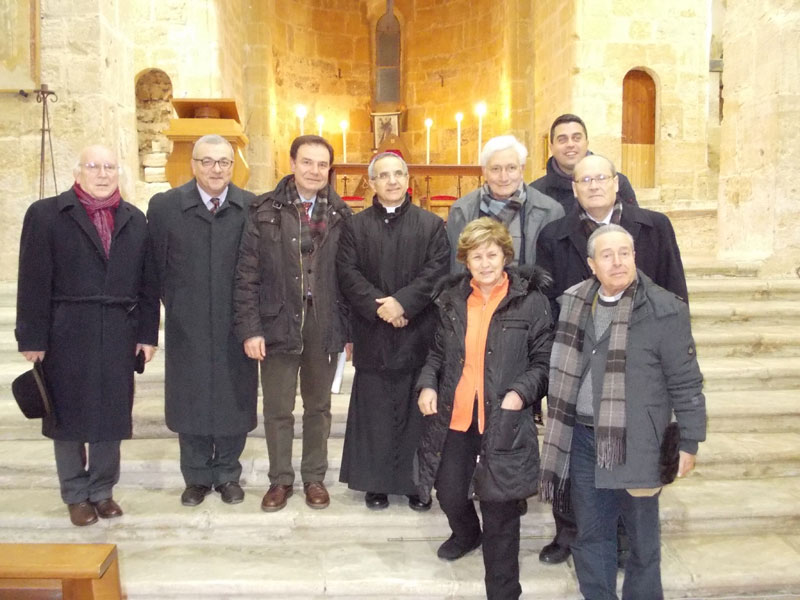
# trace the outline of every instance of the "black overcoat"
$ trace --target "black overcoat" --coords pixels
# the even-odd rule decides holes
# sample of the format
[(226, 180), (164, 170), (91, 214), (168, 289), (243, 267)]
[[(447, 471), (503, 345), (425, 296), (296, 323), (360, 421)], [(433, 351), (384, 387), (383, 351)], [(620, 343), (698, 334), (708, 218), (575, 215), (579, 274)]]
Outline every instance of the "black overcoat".
[(232, 299), (235, 269), (240, 241), (249, 205), (254, 195), (230, 184), (225, 201), (214, 216), (205, 206), (194, 179), (183, 186), (152, 196), (147, 213), (151, 247), (149, 268), (155, 271), (165, 309), (165, 409), (167, 426), (175, 432), (200, 435), (235, 435), (248, 432), (256, 426), (257, 383), (257, 362), (248, 358), (234, 333)]
[[(370, 207), (346, 220), (339, 243), (337, 266), (340, 289), (350, 306), (354, 367), (375, 370), (415, 370), (423, 364), (434, 332), (435, 316), (432, 295), (436, 282), (449, 271), (449, 245), (442, 219), (410, 202), (408, 197), (392, 216), (376, 201)], [(395, 328), (378, 317), (375, 299), (392, 295), (403, 307), (409, 324), (402, 328)]]
[[(658, 285), (687, 301), (688, 295), (684, 271), (680, 253), (673, 228), (667, 215), (624, 203), (620, 223), (634, 238), (635, 264)], [(545, 269), (553, 278), (553, 284), (546, 290), (555, 319), (560, 312), (556, 300), (566, 289), (592, 276), (587, 260), (587, 243), (588, 239), (579, 216), (580, 205), (576, 205), (564, 218), (548, 224), (541, 232), (537, 241), (536, 264)]]
[(155, 287), (146, 287), (143, 275), (147, 242), (147, 228), (143, 213), (122, 199), (116, 211), (110, 251), (107, 259), (100, 237), (72, 189), (62, 194), (34, 202), (26, 212), (21, 235), (18, 287), (16, 335), (20, 351), (46, 351), (43, 367), (51, 391), (55, 409), (53, 416), (43, 419), (43, 434), (57, 440), (90, 442), (128, 439), (132, 433), (133, 372), (136, 343), (156, 345), (158, 333), (158, 302)]

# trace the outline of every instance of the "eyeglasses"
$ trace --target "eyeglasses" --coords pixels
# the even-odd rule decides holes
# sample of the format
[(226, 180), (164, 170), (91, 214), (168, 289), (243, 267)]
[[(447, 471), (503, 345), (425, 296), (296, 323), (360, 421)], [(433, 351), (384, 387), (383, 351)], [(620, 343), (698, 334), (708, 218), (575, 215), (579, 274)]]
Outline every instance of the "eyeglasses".
[(216, 160), (209, 157), (206, 157), (201, 159), (193, 158), (194, 161), (200, 162), (203, 168), (209, 169), (218, 164), (220, 168), (224, 170), (229, 168), (233, 165), (233, 161), (227, 158), (224, 158)]
[(96, 174), (100, 173), (101, 169), (108, 173), (115, 172), (119, 170), (120, 166), (110, 163), (102, 163), (89, 162), (81, 164), (81, 166), (91, 173)]
[(617, 176), (615, 175), (600, 174), (595, 176), (587, 176), (574, 181), (578, 185), (584, 186), (588, 186), (592, 184), (592, 182), (596, 182), (601, 185), (605, 183), (614, 179)]
[(400, 180), (404, 179), (408, 177), (408, 173), (400, 170), (395, 171), (389, 171), (378, 173), (371, 179), (378, 180), (382, 182), (386, 182), (393, 178), (396, 180)]
[(493, 175), (500, 175), (504, 171), (509, 175), (513, 176), (517, 174), (521, 169), (520, 165), (512, 164), (504, 166), (498, 165), (494, 165), (488, 168), (487, 171)]

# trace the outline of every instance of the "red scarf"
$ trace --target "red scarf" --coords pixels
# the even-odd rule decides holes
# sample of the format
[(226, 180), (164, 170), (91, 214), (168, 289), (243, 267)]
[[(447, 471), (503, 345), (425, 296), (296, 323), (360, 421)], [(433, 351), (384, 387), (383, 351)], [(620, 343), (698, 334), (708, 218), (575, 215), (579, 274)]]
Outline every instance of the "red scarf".
[(92, 196), (81, 187), (76, 180), (73, 189), (96, 229), (103, 245), (107, 259), (110, 251), (111, 238), (114, 228), (114, 216), (121, 199), (119, 188), (116, 188), (112, 194), (106, 199), (98, 199)]

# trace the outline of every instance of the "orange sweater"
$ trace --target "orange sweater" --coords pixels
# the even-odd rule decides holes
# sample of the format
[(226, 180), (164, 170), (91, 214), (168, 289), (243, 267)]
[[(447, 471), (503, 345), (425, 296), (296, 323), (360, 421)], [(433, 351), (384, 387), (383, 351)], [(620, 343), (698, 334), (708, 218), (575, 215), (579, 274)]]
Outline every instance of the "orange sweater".
[(492, 291), (487, 301), (473, 279), (471, 285), (473, 290), (467, 300), (467, 320), (464, 365), (461, 378), (455, 392), (453, 410), (449, 429), (459, 431), (467, 431), (471, 424), (476, 398), (478, 403), (478, 427), (481, 434), (484, 430), (484, 364), (486, 344), (491, 318), (502, 299), (507, 295), (509, 283), (508, 276), (504, 273), (503, 278)]

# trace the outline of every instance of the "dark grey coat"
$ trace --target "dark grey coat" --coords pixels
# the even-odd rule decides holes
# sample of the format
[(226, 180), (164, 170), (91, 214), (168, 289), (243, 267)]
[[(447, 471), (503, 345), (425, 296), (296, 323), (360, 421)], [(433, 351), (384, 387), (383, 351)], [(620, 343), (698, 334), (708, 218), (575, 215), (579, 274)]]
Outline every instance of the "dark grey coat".
[[(659, 451), (662, 438), (673, 410), (680, 428), (682, 450), (696, 454), (698, 442), (705, 440), (706, 430), (705, 398), (702, 392), (703, 380), (698, 364), (691, 330), (688, 306), (673, 293), (658, 286), (639, 269), (639, 284), (636, 291), (628, 333), (625, 368), (626, 414), (626, 462), (609, 469), (595, 467), (596, 488), (652, 488), (661, 486), (659, 475)], [(588, 364), (588, 357), (607, 354), (610, 327), (600, 340), (595, 340), (593, 327), (586, 327), (584, 343), (597, 352), (583, 351), (584, 360)], [(569, 312), (569, 303), (576, 301), (569, 289), (561, 298), (562, 310)], [(594, 414), (598, 415), (602, 378), (595, 386)], [(595, 371), (604, 372), (605, 364), (595, 366)]]
[(152, 253), (149, 267), (155, 271), (165, 309), (165, 345), (166, 361), (165, 406), (167, 427), (176, 432), (201, 435), (232, 435), (245, 433), (256, 427), (257, 380), (257, 362), (248, 358), (234, 333), (232, 297), (237, 254), (249, 204), (254, 195), (230, 184), (225, 201), (213, 217), (204, 204), (194, 179), (182, 186), (152, 197), (147, 213)]
[(143, 277), (147, 239), (146, 221), (141, 211), (122, 200), (117, 209), (108, 259), (96, 230), (74, 192), (69, 190), (57, 196), (37, 201), (27, 210), (23, 225), (20, 248), (16, 334), (19, 351), (46, 351), (43, 367), (54, 400), (55, 414), (43, 420), (43, 434), (57, 440), (92, 442), (131, 438), (132, 430), (133, 374), (136, 343), (157, 345), (158, 329), (158, 301), (155, 287), (145, 285)]
[[(500, 406), (507, 391), (514, 390), (523, 398), (527, 412), (542, 399), (547, 389), (549, 359), (553, 328), (548, 302), (541, 290), (548, 284), (548, 277), (541, 269), (529, 266), (520, 269), (507, 267), (510, 280), (508, 294), (499, 304), (490, 321), (486, 344), (484, 387), (484, 407), (486, 424), (482, 438), (481, 460), (488, 456), (490, 460), (510, 463), (496, 467), (507, 472), (515, 466), (520, 469), (511, 480), (512, 488), (515, 479), (535, 481), (538, 476), (538, 445), (535, 454), (535, 464), (515, 465), (513, 453), (500, 451), (498, 440), (510, 436), (503, 428), (514, 423)], [(443, 283), (443, 289), (435, 301), (439, 317), (434, 344), (418, 379), (417, 389), (430, 388), (437, 391), (437, 413), (425, 418), (424, 430), (419, 444), (417, 482), (421, 498), (428, 500), (441, 462), (441, 455), (452, 416), (455, 391), (463, 373), (467, 319), (467, 299), (471, 292), (470, 275), (466, 273), (452, 277)], [(528, 494), (515, 496), (509, 498), (522, 499)]]

